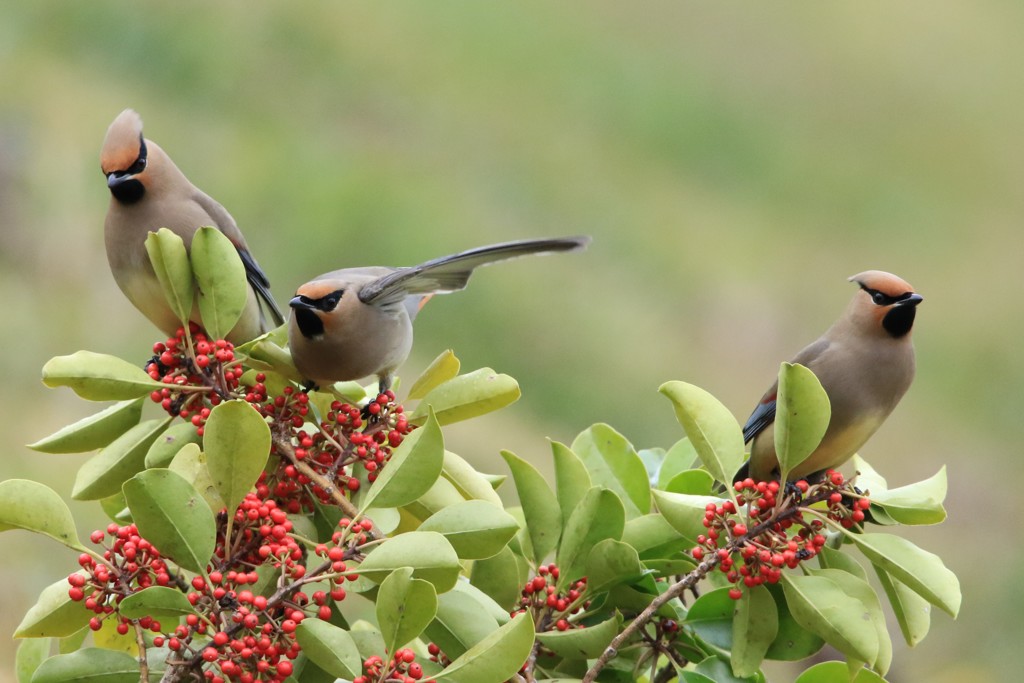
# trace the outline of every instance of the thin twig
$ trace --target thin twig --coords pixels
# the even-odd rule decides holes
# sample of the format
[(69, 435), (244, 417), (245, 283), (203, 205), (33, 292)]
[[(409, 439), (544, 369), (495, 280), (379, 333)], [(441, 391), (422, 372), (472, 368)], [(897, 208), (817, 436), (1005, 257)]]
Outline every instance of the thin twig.
[(138, 620), (133, 620), (133, 624), (136, 634), (137, 643), (139, 650), (139, 656), (138, 656), (140, 676), (140, 683), (148, 683), (149, 677), (149, 671), (146, 647), (143, 631)]

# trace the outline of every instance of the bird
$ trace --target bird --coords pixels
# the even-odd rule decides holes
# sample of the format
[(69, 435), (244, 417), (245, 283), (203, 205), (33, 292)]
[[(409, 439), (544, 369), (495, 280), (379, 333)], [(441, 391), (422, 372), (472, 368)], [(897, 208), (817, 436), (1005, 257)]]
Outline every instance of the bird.
[[(906, 280), (887, 272), (869, 269), (848, 279), (860, 287), (842, 316), (818, 339), (799, 352), (790, 362), (804, 365), (816, 375), (831, 403), (831, 417), (823, 439), (809, 457), (788, 473), (787, 480), (818, 480), (827, 470), (839, 467), (857, 452), (891, 413), (911, 385), (915, 372), (915, 356), (911, 336), (917, 308), (923, 299)], [(750, 478), (760, 482), (780, 478), (779, 466), (775, 450), (773, 425), (776, 413), (777, 380), (765, 393), (743, 428), (744, 443), (751, 442), (749, 458), (733, 478), (737, 482)]]
[[(234, 219), (223, 206), (192, 184), (159, 145), (143, 136), (143, 124), (139, 113), (129, 108), (121, 112), (109, 126), (100, 153), (101, 169), (106, 178), (111, 197), (105, 220), (105, 244), (109, 265), (116, 283), (131, 303), (159, 329), (171, 337), (182, 324), (167, 303), (145, 247), (146, 235), (166, 227), (181, 237), (187, 250), (198, 227), (207, 226), (218, 228), (234, 245), (244, 266), (250, 290), (245, 308), (239, 321), (226, 337), (235, 344), (248, 341), (271, 329), (263, 311), (264, 307), (276, 326), (283, 324), (284, 318), (271, 294), (269, 281), (252, 255)], [(200, 323), (198, 305), (190, 317), (195, 322)]]
[(300, 286), (289, 303), (292, 311), (288, 327), (291, 356), (297, 369), (313, 386), (328, 386), (336, 382), (377, 376), (380, 394), (385, 393), (392, 385), (395, 371), (409, 355), (413, 341), (413, 320), (431, 295), (464, 289), (475, 268), (520, 256), (582, 250), (589, 244), (590, 237), (569, 237), (508, 242), (481, 247), (434, 259), (412, 267), (363, 267), (342, 269), (323, 274)]

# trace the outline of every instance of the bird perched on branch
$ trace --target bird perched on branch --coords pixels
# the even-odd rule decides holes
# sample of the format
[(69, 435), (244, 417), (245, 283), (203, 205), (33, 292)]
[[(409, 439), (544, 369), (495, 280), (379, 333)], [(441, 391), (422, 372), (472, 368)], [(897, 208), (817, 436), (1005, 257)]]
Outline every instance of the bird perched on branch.
[(289, 303), (292, 309), (289, 327), (289, 343), (295, 367), (307, 378), (321, 387), (337, 381), (354, 380), (373, 375), (378, 377), (381, 393), (390, 387), (395, 371), (409, 355), (413, 339), (412, 323), (422, 305), (434, 294), (464, 289), (475, 268), (515, 257), (583, 249), (590, 241), (587, 236), (510, 242), (477, 248), (405, 268), (377, 267), (349, 268), (326, 273), (299, 287), (295, 296)]
[[(911, 335), (917, 307), (923, 299), (907, 282), (890, 273), (872, 270), (848, 278), (860, 287), (842, 317), (817, 340), (800, 351), (792, 360), (809, 368), (817, 376), (831, 403), (831, 418), (823, 439), (814, 452), (787, 476), (791, 480), (812, 477), (828, 469), (839, 467), (857, 452), (890, 414), (910, 386), (915, 373), (915, 361)], [(736, 482), (749, 477), (757, 480), (776, 479), (780, 476), (774, 441), (777, 381), (764, 395), (744, 426), (744, 441), (752, 442), (750, 457), (735, 477)]]
[[(111, 199), (105, 221), (105, 240), (107, 256), (115, 281), (132, 304), (166, 334), (173, 335), (181, 323), (167, 304), (145, 248), (147, 234), (166, 227), (181, 237), (188, 249), (197, 229), (203, 226), (215, 226), (234, 244), (244, 265), (250, 288), (247, 304), (240, 319), (227, 338), (236, 343), (248, 341), (269, 329), (262, 308), (266, 308), (275, 326), (284, 323), (283, 317), (269, 291), (269, 281), (251, 254), (243, 236), (234, 220), (224, 207), (192, 184), (156, 143), (143, 137), (142, 119), (134, 110), (126, 109), (117, 116), (108, 129), (101, 151), (101, 169), (106, 177)], [(193, 312), (192, 319), (200, 324), (198, 307)]]

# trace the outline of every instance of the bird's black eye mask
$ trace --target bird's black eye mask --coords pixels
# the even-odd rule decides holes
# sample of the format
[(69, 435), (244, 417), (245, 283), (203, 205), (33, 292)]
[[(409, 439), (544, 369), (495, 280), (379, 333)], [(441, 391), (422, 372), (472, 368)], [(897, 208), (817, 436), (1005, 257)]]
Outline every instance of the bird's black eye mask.
[(107, 174), (108, 186), (111, 192), (117, 200), (126, 205), (134, 204), (143, 198), (145, 194), (145, 186), (135, 176), (143, 172), (147, 166), (148, 152), (144, 138), (140, 135), (140, 151), (136, 160), (126, 169), (122, 171), (114, 171)]
[(146, 168), (148, 157), (148, 150), (144, 139), (140, 134), (140, 151), (138, 157), (133, 163), (125, 172), (128, 175), (136, 175), (142, 172)]
[(863, 290), (871, 296), (873, 303), (880, 306), (889, 306), (901, 301), (909, 299), (913, 294), (913, 292), (907, 292), (895, 297), (887, 295), (880, 291), (868, 287), (863, 284), (858, 283)]
[(307, 300), (311, 306), (326, 313), (334, 310), (337, 306), (345, 292), (344, 288), (334, 291), (327, 295), (318, 299), (312, 300), (302, 297), (300, 298)]
[(324, 335), (324, 326), (323, 321), (315, 311), (326, 313), (332, 312), (337, 306), (344, 294), (345, 289), (339, 289), (319, 298), (315, 299), (299, 294), (288, 303), (294, 310), (296, 322), (302, 334), (308, 338), (316, 338)]

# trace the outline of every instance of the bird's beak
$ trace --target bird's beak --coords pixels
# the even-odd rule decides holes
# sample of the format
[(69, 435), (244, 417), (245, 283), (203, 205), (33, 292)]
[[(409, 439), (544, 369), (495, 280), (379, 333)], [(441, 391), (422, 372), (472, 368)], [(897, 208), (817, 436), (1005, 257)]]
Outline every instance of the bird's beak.
[(896, 303), (895, 306), (916, 306), (923, 301), (923, 297), (916, 293), (912, 293), (910, 296)]
[(294, 309), (299, 310), (305, 310), (314, 311), (316, 309), (312, 302), (307, 298), (298, 294), (289, 301), (289, 306)]
[(112, 190), (119, 185), (132, 178), (133, 177), (125, 172), (112, 172), (107, 175), (107, 180), (108, 188)]

